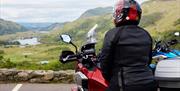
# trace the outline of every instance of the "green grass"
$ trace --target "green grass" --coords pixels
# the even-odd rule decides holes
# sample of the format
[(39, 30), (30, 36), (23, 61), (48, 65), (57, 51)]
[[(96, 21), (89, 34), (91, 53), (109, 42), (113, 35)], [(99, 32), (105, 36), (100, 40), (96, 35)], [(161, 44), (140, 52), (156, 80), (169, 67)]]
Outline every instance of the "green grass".
[[(17, 46), (12, 47), (10, 48), (6, 48), (0, 47), (0, 49), (3, 54), (3, 59), (1, 60), (2, 62), (0, 66), (2, 68), (6, 67), (7, 68), (27, 69), (33, 69), (31, 70), (40, 69), (47, 70), (52, 69), (50, 70), (67, 69), (71, 69), (75, 68), (73, 66), (74, 63), (70, 63), (65, 65), (60, 63), (59, 60), (59, 56), (62, 50), (71, 50), (71, 46), (68, 47), (68, 46), (61, 43), (62, 44), (53, 44), (49, 45), (47, 44), (43, 44), (36, 46), (29, 46), (25, 48), (21, 48)], [(40, 64), (41, 61), (49, 61), (49, 63), (47, 64)]]

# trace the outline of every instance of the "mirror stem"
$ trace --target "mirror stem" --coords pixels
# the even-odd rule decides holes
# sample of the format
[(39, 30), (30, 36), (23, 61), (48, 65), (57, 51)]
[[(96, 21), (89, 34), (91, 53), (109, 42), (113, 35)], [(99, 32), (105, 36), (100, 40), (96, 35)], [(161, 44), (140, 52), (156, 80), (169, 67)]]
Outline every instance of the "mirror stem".
[(76, 51), (76, 55), (78, 53), (77, 46), (72, 42), (69, 43), (71, 44), (75, 47)]

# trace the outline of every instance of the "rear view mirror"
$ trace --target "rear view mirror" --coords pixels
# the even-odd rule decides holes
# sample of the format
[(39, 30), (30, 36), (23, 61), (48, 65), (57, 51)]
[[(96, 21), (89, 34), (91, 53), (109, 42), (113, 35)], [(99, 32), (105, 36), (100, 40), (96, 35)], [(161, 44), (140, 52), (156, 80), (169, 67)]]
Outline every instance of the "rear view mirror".
[(60, 38), (64, 41), (62, 42), (70, 43), (71, 41), (71, 37), (69, 35), (63, 34), (64, 35), (60, 35)]
[(179, 37), (180, 36), (180, 32), (176, 32), (173, 34), (177, 37)]
[(71, 38), (70, 35), (65, 34), (61, 34), (63, 35), (60, 35), (60, 39), (61, 38), (63, 42), (71, 44), (75, 47), (76, 51), (77, 54), (78, 50), (77, 52), (78, 49), (77, 46), (73, 43)]

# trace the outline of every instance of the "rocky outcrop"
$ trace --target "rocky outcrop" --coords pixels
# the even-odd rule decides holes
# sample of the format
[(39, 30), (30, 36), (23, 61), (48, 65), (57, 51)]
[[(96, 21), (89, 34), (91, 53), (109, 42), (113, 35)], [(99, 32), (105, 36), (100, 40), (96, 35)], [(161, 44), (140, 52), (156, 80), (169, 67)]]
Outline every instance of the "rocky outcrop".
[(0, 82), (22, 82), (39, 83), (49, 83), (53, 82), (62, 83), (73, 83), (73, 80), (74, 70), (58, 71), (46, 70), (48, 71), (44, 70), (24, 70), (8, 69), (0, 69)]

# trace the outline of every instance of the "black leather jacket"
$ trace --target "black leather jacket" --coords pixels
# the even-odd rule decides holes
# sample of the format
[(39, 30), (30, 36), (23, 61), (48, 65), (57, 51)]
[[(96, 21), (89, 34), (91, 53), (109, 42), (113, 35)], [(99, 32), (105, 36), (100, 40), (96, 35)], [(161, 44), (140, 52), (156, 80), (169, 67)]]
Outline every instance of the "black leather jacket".
[(101, 63), (102, 72), (105, 79), (110, 81), (110, 86), (116, 85), (121, 86), (122, 84), (126, 86), (141, 85), (150, 83), (154, 81), (154, 78), (152, 72), (149, 68), (148, 65), (151, 61), (152, 55), (151, 57), (152, 49), (152, 39), (148, 32), (141, 28), (136, 25), (123, 25), (125, 26), (116, 27), (112, 29), (106, 33), (102, 50), (99, 59)]

